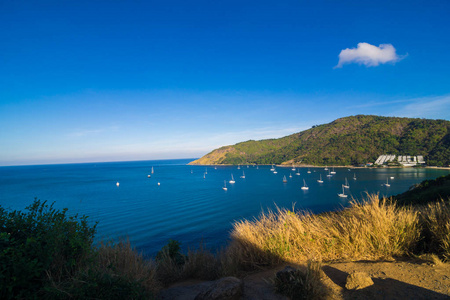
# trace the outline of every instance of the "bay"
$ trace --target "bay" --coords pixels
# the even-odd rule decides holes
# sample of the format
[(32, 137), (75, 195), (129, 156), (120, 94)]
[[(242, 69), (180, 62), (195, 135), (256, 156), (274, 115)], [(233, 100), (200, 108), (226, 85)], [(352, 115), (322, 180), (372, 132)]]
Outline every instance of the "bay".
[[(194, 159), (73, 164), (0, 167), (0, 205), (5, 208), (21, 210), (32, 203), (34, 198), (55, 202), (55, 208), (68, 208), (70, 214), (88, 215), (91, 223), (98, 221), (97, 240), (105, 240), (128, 236), (133, 246), (148, 256), (153, 256), (170, 238), (181, 242), (184, 250), (198, 247), (200, 243), (214, 251), (227, 244), (234, 221), (256, 218), (263, 210), (282, 208), (310, 211), (316, 213), (340, 209), (348, 205), (351, 198), (364, 199), (368, 193), (389, 196), (406, 191), (414, 184), (448, 174), (449, 170), (422, 168), (367, 168), (357, 169), (335, 168), (336, 174), (327, 178), (328, 171), (321, 168), (298, 168), (295, 172), (289, 168), (276, 167), (277, 175), (270, 171), (271, 166), (190, 166), (186, 164)], [(345, 190), (348, 198), (338, 197), (346, 177), (351, 188)], [(235, 184), (229, 184), (232, 174), (235, 180)], [(304, 180), (309, 189), (303, 191)], [(321, 174), (324, 183), (317, 183)], [(222, 190), (226, 180), (227, 190)], [(390, 187), (384, 186), (389, 179)], [(288, 182), (282, 183), (285, 175)]]

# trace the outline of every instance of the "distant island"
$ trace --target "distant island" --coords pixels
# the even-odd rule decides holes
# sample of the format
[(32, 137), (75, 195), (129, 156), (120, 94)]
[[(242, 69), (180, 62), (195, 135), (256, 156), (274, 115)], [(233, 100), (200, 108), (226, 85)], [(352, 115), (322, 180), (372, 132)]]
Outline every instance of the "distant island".
[(385, 117), (370, 115), (357, 115), (338, 119), (328, 124), (316, 125), (307, 130), (277, 139), (269, 139), (257, 141), (251, 140), (232, 145), (221, 147), (190, 163), (194, 165), (208, 165), (227, 164), (231, 165), (244, 164), (273, 164), (323, 166), (361, 166), (375, 163), (379, 155), (387, 154), (401, 156), (417, 156), (423, 158), (428, 166), (448, 167), (450, 163), (450, 121), (413, 118)]

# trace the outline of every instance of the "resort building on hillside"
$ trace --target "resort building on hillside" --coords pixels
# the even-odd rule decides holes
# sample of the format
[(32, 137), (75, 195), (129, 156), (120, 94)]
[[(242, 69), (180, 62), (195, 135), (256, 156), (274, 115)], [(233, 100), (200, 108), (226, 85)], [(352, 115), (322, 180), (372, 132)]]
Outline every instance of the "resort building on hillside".
[(376, 165), (380, 165), (399, 164), (406, 167), (411, 166), (424, 165), (425, 163), (423, 156), (420, 155), (416, 156), (405, 156), (399, 155), (397, 158), (396, 155), (380, 155), (374, 164)]

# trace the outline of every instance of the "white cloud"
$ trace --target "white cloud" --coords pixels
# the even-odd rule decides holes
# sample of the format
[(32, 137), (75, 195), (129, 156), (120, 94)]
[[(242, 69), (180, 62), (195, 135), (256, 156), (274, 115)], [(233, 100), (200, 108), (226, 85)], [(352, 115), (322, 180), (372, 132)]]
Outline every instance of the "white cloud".
[(437, 119), (441, 119), (450, 120), (450, 95), (445, 95), (446, 96), (420, 98), (412, 100), (412, 103), (407, 105), (397, 112), (397, 116), (409, 117), (426, 118)]
[(398, 61), (404, 58), (404, 56), (398, 56), (396, 53), (396, 49), (390, 44), (380, 44), (378, 47), (367, 43), (358, 43), (357, 48), (348, 49), (341, 50), (339, 57), (339, 63), (333, 68), (341, 68), (344, 64), (353, 63), (363, 64), (368, 67), (377, 66), (380, 64), (384, 64), (389, 62), (393, 63)]

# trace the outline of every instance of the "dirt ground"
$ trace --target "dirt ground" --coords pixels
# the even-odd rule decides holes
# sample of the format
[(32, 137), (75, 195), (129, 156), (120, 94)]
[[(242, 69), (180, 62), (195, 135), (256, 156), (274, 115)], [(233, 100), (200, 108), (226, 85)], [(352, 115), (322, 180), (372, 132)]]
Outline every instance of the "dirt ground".
[[(325, 263), (321, 266), (324, 273), (323, 283), (332, 290), (331, 299), (341, 300), (352, 299), (422, 299), (430, 300), (437, 299), (450, 299), (450, 264), (439, 263), (435, 264), (431, 262), (420, 260), (410, 260), (406, 261), (381, 261), (376, 262), (368, 261), (333, 263)], [(280, 300), (288, 298), (275, 293), (273, 289), (273, 279), (277, 271), (282, 270), (283, 266), (276, 269), (254, 273), (243, 278), (244, 284), (244, 294), (242, 299), (249, 300)], [(176, 284), (160, 293), (160, 299), (188, 300), (193, 299), (201, 290), (210, 286), (211, 282), (191, 281)], [(360, 290), (352, 291), (345, 289), (346, 277), (353, 271), (359, 271), (366, 272), (372, 278), (374, 285)]]

